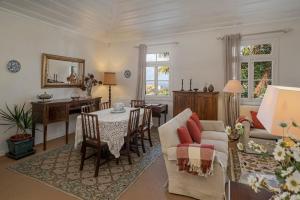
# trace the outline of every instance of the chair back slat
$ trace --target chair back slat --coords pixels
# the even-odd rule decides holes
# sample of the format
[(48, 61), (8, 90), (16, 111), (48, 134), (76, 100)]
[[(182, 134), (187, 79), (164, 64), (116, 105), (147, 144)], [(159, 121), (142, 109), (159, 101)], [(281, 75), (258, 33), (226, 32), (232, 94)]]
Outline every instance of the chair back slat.
[(128, 130), (127, 135), (130, 136), (133, 134), (136, 134), (138, 132), (139, 124), (140, 109), (133, 109), (135, 110), (131, 110), (130, 113), (128, 124)]
[(103, 102), (101, 103), (100, 104), (100, 110), (108, 109), (112, 106), (110, 106), (110, 102)]
[(152, 115), (152, 111), (151, 107), (145, 107), (144, 110), (143, 118), (142, 123), (142, 128), (146, 127), (150, 128), (151, 119)]
[(145, 105), (145, 100), (131, 100), (131, 107), (138, 108), (144, 107)]
[(93, 104), (89, 104), (87, 105), (81, 106), (81, 112), (86, 113), (90, 113), (95, 111), (95, 105)]
[(99, 127), (98, 116), (94, 114), (82, 113), (81, 112), (82, 128), (83, 134), (83, 138), (84, 142), (88, 140), (90, 140), (94, 141), (99, 144), (100, 144), (100, 134)]

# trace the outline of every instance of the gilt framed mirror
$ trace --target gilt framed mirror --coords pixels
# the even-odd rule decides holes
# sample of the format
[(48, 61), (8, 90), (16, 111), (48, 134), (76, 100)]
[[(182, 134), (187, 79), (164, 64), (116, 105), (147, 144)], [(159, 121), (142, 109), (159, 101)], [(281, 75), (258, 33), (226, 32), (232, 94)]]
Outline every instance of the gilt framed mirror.
[(84, 81), (85, 63), (84, 59), (55, 55), (42, 53), (42, 62), (41, 85), (42, 88), (58, 88), (79, 87), (79, 88), (83, 87)]

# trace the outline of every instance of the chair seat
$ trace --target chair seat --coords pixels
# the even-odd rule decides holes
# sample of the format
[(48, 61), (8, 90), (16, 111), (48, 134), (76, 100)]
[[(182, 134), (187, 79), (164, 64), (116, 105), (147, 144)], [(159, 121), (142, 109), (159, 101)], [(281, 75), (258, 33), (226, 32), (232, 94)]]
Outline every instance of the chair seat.
[[(91, 146), (96, 147), (97, 146), (97, 142), (94, 140), (86, 140), (86, 144)], [(108, 144), (107, 143), (102, 141), (100, 141), (100, 146), (104, 146)]]

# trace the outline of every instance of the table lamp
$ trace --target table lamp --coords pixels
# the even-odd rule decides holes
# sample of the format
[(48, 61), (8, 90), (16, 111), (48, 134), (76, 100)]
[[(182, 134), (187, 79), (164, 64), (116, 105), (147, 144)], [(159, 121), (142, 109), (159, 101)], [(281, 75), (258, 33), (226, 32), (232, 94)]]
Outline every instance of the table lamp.
[(109, 102), (111, 108), (111, 87), (112, 85), (116, 85), (116, 73), (114, 72), (104, 72), (104, 78), (103, 85), (108, 85), (109, 87)]
[(227, 108), (226, 115), (228, 115), (228, 124), (232, 127), (234, 127), (235, 123), (238, 118), (240, 113), (239, 110), (240, 110), (239, 107), (238, 101), (237, 94), (242, 93), (244, 89), (239, 80), (229, 80), (225, 86), (222, 92), (229, 93), (229, 95), (225, 101), (226, 105), (227, 103)]
[[(277, 86), (269, 85), (264, 96), (260, 107), (257, 116), (258, 118), (265, 128), (270, 134), (282, 136), (283, 138), (288, 140), (287, 136), (293, 137), (299, 140), (300, 138), (300, 128), (295, 127), (291, 126), (291, 123), (294, 122), (299, 125), (300, 121), (300, 88), (290, 87)], [(279, 124), (283, 122), (288, 124), (288, 136), (284, 131), (284, 129)]]

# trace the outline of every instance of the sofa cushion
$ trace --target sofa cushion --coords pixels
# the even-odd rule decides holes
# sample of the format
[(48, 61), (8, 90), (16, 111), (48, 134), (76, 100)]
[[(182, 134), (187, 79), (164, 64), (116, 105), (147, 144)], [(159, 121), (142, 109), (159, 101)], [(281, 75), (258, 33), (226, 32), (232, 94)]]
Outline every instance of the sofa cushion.
[(189, 119), (187, 121), (187, 128), (190, 135), (193, 141), (199, 144), (201, 143), (201, 134), (200, 130), (194, 121), (195, 120)]
[(209, 131), (202, 131), (201, 136), (202, 139), (216, 140), (225, 141), (223, 142), (228, 142), (228, 137), (226, 133), (225, 132)]
[(204, 144), (210, 144), (214, 145), (216, 151), (222, 152), (226, 154), (228, 154), (228, 142), (225, 141), (215, 140), (206, 139), (202, 138), (201, 143)]
[(201, 133), (203, 129), (203, 128), (201, 124), (199, 116), (198, 117), (197, 113), (193, 112), (195, 113), (192, 113), (191, 117), (190, 117), (196, 124), (200, 131)]
[(181, 144), (192, 144), (193, 142), (193, 141), (190, 134), (188, 130), (185, 126), (181, 126), (181, 127), (177, 129), (177, 133)]
[(250, 130), (250, 137), (256, 138), (267, 139), (276, 140), (274, 139), (279, 139), (282, 137), (274, 135), (273, 135), (269, 133), (268, 133), (266, 129), (256, 129), (254, 128)]
[(182, 112), (169, 121), (158, 128), (160, 140), (161, 142), (162, 152), (165, 153), (166, 153), (168, 147), (175, 146), (179, 144), (180, 144), (179, 137), (178, 139), (177, 132), (177, 128), (179, 128), (181, 126), (186, 126), (186, 122), (190, 117), (192, 115), (192, 111), (189, 109), (187, 109)]
[(251, 113), (252, 120), (254, 128), (261, 129), (266, 129), (264, 127), (258, 119), (257, 116), (257, 112), (253, 111), (249, 112)]

